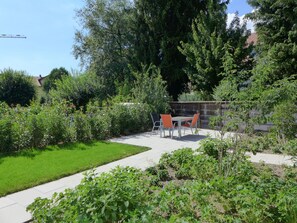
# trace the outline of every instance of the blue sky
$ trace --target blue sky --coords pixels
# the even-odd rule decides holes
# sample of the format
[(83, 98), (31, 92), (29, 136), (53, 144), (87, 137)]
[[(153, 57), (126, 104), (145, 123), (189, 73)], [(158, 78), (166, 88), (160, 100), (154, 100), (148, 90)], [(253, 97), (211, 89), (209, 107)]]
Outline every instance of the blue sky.
[[(28, 75), (35, 76), (41, 75), (45, 76), (49, 74), (52, 69), (60, 67), (64, 67), (69, 71), (73, 70), (80, 71), (79, 61), (75, 59), (72, 53), (72, 48), (74, 41), (74, 34), (76, 29), (79, 29), (79, 25), (75, 15), (75, 10), (81, 8), (84, 4), (84, 0), (1, 0), (0, 13), (0, 34), (16, 34), (25, 35), (27, 39), (12, 39), (0, 38), (0, 70), (7, 68), (26, 71)], [(246, 0), (232, 0), (228, 9), (231, 19), (234, 12), (238, 11), (240, 16), (252, 11), (246, 2)]]

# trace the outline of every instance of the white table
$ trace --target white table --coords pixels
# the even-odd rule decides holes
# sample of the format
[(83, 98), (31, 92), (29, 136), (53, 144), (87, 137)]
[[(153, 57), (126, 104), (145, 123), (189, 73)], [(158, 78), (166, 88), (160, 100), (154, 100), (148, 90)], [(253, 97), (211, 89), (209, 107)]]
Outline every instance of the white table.
[[(178, 136), (180, 139), (181, 135), (181, 126), (183, 122), (192, 121), (193, 117), (183, 116), (175, 116), (177, 117), (172, 117), (172, 121), (174, 121), (178, 123)], [(160, 119), (160, 137), (162, 137), (162, 119)]]
[(178, 122), (178, 135), (180, 139), (181, 136), (181, 126), (182, 122), (192, 121), (193, 117), (179, 116), (175, 116), (177, 117), (172, 117), (172, 121), (174, 121)]

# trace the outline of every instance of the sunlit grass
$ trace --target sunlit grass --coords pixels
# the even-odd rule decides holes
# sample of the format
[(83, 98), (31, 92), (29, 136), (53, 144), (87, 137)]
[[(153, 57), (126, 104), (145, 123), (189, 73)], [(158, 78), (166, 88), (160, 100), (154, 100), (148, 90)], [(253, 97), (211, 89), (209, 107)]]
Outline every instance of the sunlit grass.
[(122, 158), (148, 150), (148, 148), (109, 142), (98, 142), (84, 143), (74, 143), (63, 145), (46, 147), (45, 149), (34, 149), (28, 150), (12, 155), (0, 154), (0, 196), (38, 185), (39, 184), (50, 181), (85, 170), (105, 164)]

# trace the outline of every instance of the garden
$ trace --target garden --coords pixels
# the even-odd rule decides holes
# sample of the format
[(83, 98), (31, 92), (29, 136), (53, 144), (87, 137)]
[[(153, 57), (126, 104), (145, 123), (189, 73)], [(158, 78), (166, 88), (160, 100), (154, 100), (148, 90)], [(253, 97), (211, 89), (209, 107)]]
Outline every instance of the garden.
[[(50, 198), (37, 198), (28, 208), (35, 222), (290, 222), (297, 223), (297, 171), (295, 166), (277, 166), (250, 162), (245, 154), (249, 151), (255, 153), (259, 152), (288, 154), (297, 159), (297, 71), (296, 60), (297, 56), (296, 1), (248, 0), (254, 10), (245, 16), (254, 22), (258, 39), (256, 43), (247, 42), (251, 33), (237, 14), (228, 26), (226, 9), (229, 1), (190, 1), (172, 0), (156, 2), (145, 0), (128, 1), (88, 0), (83, 8), (76, 12), (82, 27), (75, 33), (74, 56), (80, 59), (85, 70), (81, 73), (69, 72), (63, 67), (54, 69), (47, 77), (43, 86), (37, 89), (32, 80), (25, 72), (5, 69), (0, 72), (0, 177), (7, 180), (0, 183), (0, 196), (9, 193), (107, 163), (149, 149), (107, 142), (110, 138), (144, 132), (151, 129), (150, 113), (171, 113), (169, 101), (228, 101), (228, 108), (225, 112), (217, 111), (210, 120), (211, 127), (220, 133), (220, 137), (203, 139), (196, 150), (182, 148), (174, 152), (163, 154), (158, 164), (143, 171), (132, 167), (116, 168), (109, 172), (98, 175), (90, 170), (77, 187), (55, 194)], [(272, 127), (266, 132), (255, 131), (255, 126), (270, 123)], [(28, 177), (17, 182), (18, 175)], [(225, 137), (230, 131), (234, 137)], [(13, 177), (16, 181), (8, 182)]]

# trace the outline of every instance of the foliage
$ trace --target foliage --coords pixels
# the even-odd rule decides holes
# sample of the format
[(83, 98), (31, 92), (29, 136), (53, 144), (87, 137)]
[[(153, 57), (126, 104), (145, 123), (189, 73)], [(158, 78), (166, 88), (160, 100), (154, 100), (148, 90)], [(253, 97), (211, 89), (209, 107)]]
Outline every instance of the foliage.
[(68, 102), (62, 101), (49, 104), (45, 104), (41, 105), (36, 103), (28, 107), (24, 107), (18, 106), (14, 108), (10, 108), (4, 103), (0, 104), (0, 123), (1, 127), (0, 136), (1, 141), (0, 146), (0, 151), (10, 152), (33, 147), (44, 147), (48, 145), (53, 145), (61, 143), (80, 141), (90, 141), (96, 139), (106, 139), (113, 136), (125, 135), (142, 131), (146, 131), (150, 125), (149, 113), (151, 112), (149, 105), (140, 103), (131, 105), (117, 104), (110, 107), (100, 108), (98, 102), (88, 104), (85, 109), (75, 110), (75, 106)]
[(138, 131), (142, 131), (146, 130), (150, 123), (149, 114), (150, 109), (148, 105), (146, 104), (138, 103), (133, 103), (131, 104), (115, 104), (112, 109), (113, 110), (110, 110), (109, 114), (111, 118), (111, 134), (117, 136), (121, 134), (127, 135), (127, 134), (131, 133), (135, 133)]
[(274, 111), (272, 115), (271, 119), (274, 125), (272, 129), (272, 131), (276, 131), (276, 133), (280, 138), (280, 140), (293, 139), (297, 137), (297, 122), (296, 118), (297, 110), (296, 104), (292, 103), (291, 101), (287, 101), (280, 104), (278, 104), (274, 107)]
[(103, 79), (104, 83), (109, 86), (107, 94), (114, 95), (116, 91), (116, 85), (126, 82), (133, 82), (133, 77), (130, 72), (129, 65), (141, 72), (142, 64), (148, 65), (153, 64), (159, 67), (161, 72), (162, 78), (167, 82), (169, 94), (176, 99), (178, 94), (180, 94), (188, 81), (187, 77), (182, 71), (186, 61), (183, 55), (178, 51), (177, 46), (180, 45), (180, 41), (187, 41), (191, 26), (192, 21), (200, 10), (206, 11), (205, 3), (200, 1), (193, 0), (185, 2), (181, 0), (169, 1), (159, 1), (137, 0), (133, 2), (126, 0), (115, 1), (109, 0), (86, 0), (84, 7), (77, 11), (77, 16), (81, 24), (81, 30), (77, 31), (75, 37), (74, 54), (76, 58), (80, 58), (82, 65), (94, 72)]
[(84, 106), (93, 99), (96, 99), (102, 102), (107, 96), (105, 91), (107, 87), (103, 83), (101, 79), (92, 73), (86, 73), (75, 77), (69, 76), (65, 76), (60, 80), (56, 80), (56, 89), (52, 89), (49, 94), (52, 100), (60, 101), (63, 100), (71, 101), (76, 107)]
[(297, 74), (297, 67), (296, 63), (297, 51), (297, 29), (296, 27), (297, 5), (296, 1), (290, 0), (289, 1), (285, 0), (272, 1), (266, 0), (249, 0), (248, 3), (254, 8), (253, 12), (249, 14), (249, 18), (251, 18), (255, 24), (257, 34), (259, 39), (257, 48), (258, 62), (254, 70), (254, 78), (262, 85), (270, 85), (279, 80), (293, 76)]
[(272, 131), (273, 136), (281, 146), (278, 147), (283, 147), (288, 141), (296, 137), (296, 127), (294, 113), (296, 113), (296, 104), (297, 100), (296, 95), (296, 77), (297, 69), (295, 61), (296, 59), (296, 46), (297, 42), (296, 27), (296, 9), (297, 5), (295, 1), (290, 1), (280, 0), (276, 1), (258, 0), (248, 0), (249, 4), (254, 8), (253, 12), (247, 16), (255, 22), (258, 41), (256, 50), (257, 58), (257, 62), (253, 72), (251, 87), (246, 90), (246, 95), (245, 100), (252, 100), (257, 102), (254, 108), (260, 112), (259, 119), (263, 123), (270, 121), (274, 124)]
[(193, 91), (189, 93), (184, 92), (178, 96), (178, 101), (209, 101), (214, 99), (209, 95), (203, 92)]
[(160, 73), (160, 69), (153, 65), (147, 66), (142, 65), (142, 72), (133, 71), (135, 78), (134, 86), (132, 90), (132, 93), (136, 101), (136, 102), (148, 104), (154, 112), (165, 113), (169, 108), (169, 102), (170, 98), (167, 92), (167, 87), (166, 83), (162, 78)]
[(284, 146), (284, 149), (288, 154), (296, 157), (297, 155), (297, 139), (291, 139), (293, 140), (289, 140)]
[(219, 158), (220, 149), (222, 152), (222, 156), (226, 156), (227, 149), (229, 149), (230, 143), (227, 143), (227, 141), (222, 141), (218, 139), (214, 138), (215, 139), (208, 138), (210, 139), (205, 139), (201, 141), (199, 149), (201, 152), (216, 159), (220, 159)]
[(213, 98), (217, 101), (232, 101), (236, 99), (237, 99), (238, 91), (237, 85), (234, 80), (222, 79), (217, 87), (215, 87), (213, 94)]
[(33, 81), (31, 77), (25, 75), (25, 72), (21, 71), (17, 71), (10, 69), (5, 69), (1, 71), (0, 72), (0, 101), (2, 102), (6, 102), (8, 105), (13, 106), (19, 104), (23, 106), (28, 105), (34, 98), (36, 91)]
[[(256, 94), (259, 94), (256, 100), (256, 104), (255, 108), (260, 112), (258, 116), (259, 120), (263, 123), (270, 122), (274, 124), (271, 129), (272, 133), (279, 143), (283, 145), (289, 140), (295, 138), (297, 133), (296, 122), (296, 118), (295, 114), (297, 113), (296, 107), (297, 97), (295, 93), (297, 89), (297, 84), (296, 80), (289, 79), (285, 79), (287, 78), (275, 82), (270, 86), (265, 86), (265, 90), (263, 87), (259, 87), (262, 91), (261, 95), (257, 88)], [(255, 86), (250, 90), (252, 91)]]
[(89, 141), (92, 139), (92, 134), (91, 127), (89, 119), (88, 114), (85, 114), (81, 109), (76, 111), (75, 111), (73, 115), (73, 123), (74, 127), (76, 130), (76, 140), (84, 142)]
[[(292, 199), (297, 195), (297, 184), (293, 168), (288, 168), (283, 179), (276, 176), (269, 167), (263, 166), (255, 167), (245, 159), (241, 159), (236, 165), (236, 170), (226, 177), (218, 174), (219, 161), (205, 154), (198, 154), (188, 148), (177, 150), (172, 153), (163, 155), (158, 165), (143, 172), (130, 167), (114, 169), (111, 173), (107, 173), (96, 177), (92, 174), (87, 175), (80, 185), (75, 188), (59, 194), (54, 195), (51, 199), (38, 199), (27, 208), (31, 211), (36, 222), (49, 221), (77, 222), (98, 220), (103, 222), (108, 220), (126, 222), (292, 222), (296, 221), (296, 199)], [(232, 155), (226, 153), (226, 159)]]
[[(235, 17), (228, 29), (226, 22), (227, 18), (226, 9), (228, 2), (212, 0), (207, 2), (207, 12), (201, 11), (198, 14), (192, 25), (192, 31), (191, 40), (187, 42), (182, 42), (179, 49), (182, 54), (186, 56), (188, 62), (188, 66), (185, 70), (193, 86), (195, 86), (197, 90), (211, 94), (215, 88), (223, 78), (225, 76), (239, 80), (244, 70), (251, 69), (250, 60), (247, 60), (251, 52), (251, 47), (246, 47), (246, 40), (250, 33), (250, 32), (246, 30), (246, 24), (240, 25), (240, 21), (238, 16)], [(230, 62), (237, 65), (237, 67), (230, 67)]]
[(0, 148), (5, 152), (9, 150), (12, 146), (13, 141), (12, 138), (12, 124), (10, 119), (6, 118), (2, 119), (0, 119)]
[(112, 120), (108, 112), (100, 107), (98, 102), (93, 102), (95, 103), (88, 103), (86, 112), (88, 116), (90, 128), (91, 128), (91, 134), (93, 139), (101, 140), (109, 138), (111, 135), (111, 120)]
[[(178, 95), (183, 91), (188, 81), (188, 77), (184, 74), (183, 69), (186, 63), (185, 57), (180, 53), (177, 47), (180, 45), (180, 41), (187, 41), (191, 28), (192, 21), (200, 10), (207, 11), (204, 1), (187, 0), (189, 1), (175, 0), (160, 1), (142, 0), (137, 0), (135, 3), (135, 28), (136, 32), (135, 37), (135, 41), (133, 48), (135, 51), (135, 57), (132, 59), (137, 62), (136, 66), (140, 68), (140, 64), (153, 64), (159, 67), (161, 72), (162, 78), (167, 82), (169, 94), (176, 100)], [(133, 60), (131, 64), (134, 65)]]
[(74, 54), (76, 58), (80, 58), (82, 65), (89, 69), (102, 79), (105, 85), (108, 85), (107, 92), (112, 95), (115, 94), (115, 81), (122, 82), (127, 78), (130, 79), (130, 73), (128, 67), (131, 55), (131, 46), (133, 42), (133, 30), (132, 21), (133, 9), (131, 1), (127, 0), (114, 1), (108, 0), (86, 0), (83, 8), (77, 11), (77, 15), (82, 26), (81, 30), (76, 32), (75, 37)]
[[(70, 222), (106, 222), (110, 221), (115, 222), (121, 222), (128, 221), (134, 218), (139, 218), (143, 212), (147, 207), (148, 193), (149, 185), (141, 171), (129, 167), (121, 168), (117, 167), (109, 173), (102, 173), (99, 177), (95, 178), (93, 174), (88, 174), (79, 186), (74, 190), (68, 190), (63, 194), (55, 194), (52, 199), (38, 199), (27, 208), (31, 210), (37, 222), (49, 221)], [(70, 209), (68, 208), (73, 205)]]
[(61, 80), (63, 76), (68, 76), (70, 75), (68, 71), (65, 68), (61, 67), (59, 68), (54, 68), (46, 78), (43, 84), (43, 88), (47, 93), (52, 89), (56, 89), (56, 86), (55, 81), (57, 80)]

